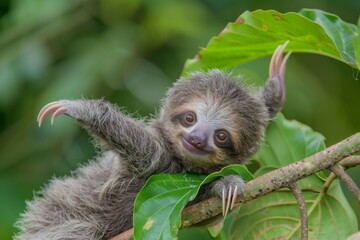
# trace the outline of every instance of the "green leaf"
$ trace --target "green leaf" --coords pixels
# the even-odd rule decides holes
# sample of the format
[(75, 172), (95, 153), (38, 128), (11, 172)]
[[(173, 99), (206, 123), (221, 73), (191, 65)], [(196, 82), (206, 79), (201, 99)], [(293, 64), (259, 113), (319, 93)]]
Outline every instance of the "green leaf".
[(212, 68), (218, 68), (225, 69), (234, 67), (239, 64), (272, 54), (277, 47), (289, 39), (289, 44), (286, 49), (288, 51), (314, 53), (323, 55), (334, 58), (347, 64), (355, 68), (360, 68), (359, 53), (358, 47), (355, 43), (355, 38), (359, 35), (359, 31), (355, 25), (343, 21), (337, 16), (318, 10), (305, 9), (299, 13), (292, 12), (283, 14), (273, 10), (257, 10), (252, 12), (246, 11), (233, 23), (229, 23), (225, 29), (217, 36), (211, 39), (206, 48), (202, 49), (194, 59), (187, 60), (184, 69), (184, 74), (197, 70), (206, 70)]
[[(251, 239), (255, 236), (259, 239), (300, 239), (300, 225), (299, 208), (291, 192), (287, 191), (282, 191), (267, 195), (243, 205), (239, 214), (231, 226), (231, 237), (227, 239)], [(319, 192), (308, 190), (303, 190), (303, 194), (307, 204), (307, 210), (312, 209), (311, 213), (308, 210), (309, 220), (309, 239), (344, 239), (351, 234), (357, 231), (357, 221), (354, 213), (343, 194), (337, 180), (329, 187), (328, 193), (322, 196)]]
[(254, 158), (260, 165), (260, 167), (254, 175), (259, 176), (267, 172), (292, 163), (314, 154), (324, 149), (325, 148), (324, 137), (319, 133), (315, 132), (309, 127), (295, 120), (290, 121), (285, 119), (282, 114), (277, 114), (267, 129), (266, 134), (265, 142)]
[[(295, 120), (290, 121), (285, 119), (283, 115), (280, 112), (273, 120), (267, 129), (265, 142), (254, 158), (259, 163), (260, 167), (255, 173), (255, 177), (259, 176), (265, 173), (300, 160), (312, 155), (324, 149), (325, 149), (324, 136), (317, 132), (315, 132), (309, 127)], [(314, 176), (310, 176), (305, 180), (299, 181), (300, 187), (304, 187), (310, 184), (314, 184), (313, 179), (316, 176), (323, 180), (326, 178), (321, 171)], [(321, 189), (322, 184), (317, 184), (317, 190)]]
[(346, 62), (350, 65), (360, 67), (359, 62), (356, 61), (354, 46), (354, 39), (359, 33), (356, 25), (347, 23), (341, 20), (338, 16), (318, 10), (315, 11), (310, 9), (303, 9), (300, 14), (313, 21), (317, 23), (323, 27), (327, 34), (332, 39), (342, 58)]
[(358, 26), (357, 33), (354, 39), (353, 45), (355, 50), (355, 54), (357, 63), (359, 63), (360, 61), (360, 17), (358, 21)]
[(214, 225), (207, 227), (209, 233), (211, 237), (215, 238), (216, 237), (220, 234), (223, 228), (224, 222), (225, 219), (223, 218), (217, 221)]
[(178, 230), (181, 225), (181, 212), (187, 202), (193, 200), (197, 194), (201, 186), (206, 183), (213, 181), (223, 176), (233, 174), (240, 175), (244, 181), (249, 181), (253, 179), (252, 175), (243, 165), (230, 165), (217, 172), (212, 173), (206, 177), (201, 175), (187, 174), (162, 174), (151, 176), (143, 188), (139, 193), (135, 201), (134, 212), (134, 235), (135, 239), (176, 239)]
[[(292, 193), (288, 190), (281, 190), (256, 199), (245, 204), (243, 204), (239, 213), (231, 224), (230, 231), (227, 232), (229, 239), (300, 239), (300, 224), (299, 207)], [(338, 180), (332, 183), (325, 195), (323, 192), (324, 182), (322, 178), (312, 175), (298, 182), (306, 202), (309, 219), (309, 239), (344, 239), (352, 233), (357, 232), (357, 221), (354, 213), (343, 193)], [(260, 169), (254, 174), (257, 176), (269, 171), (302, 159), (315, 153), (325, 148), (324, 142), (324, 137), (320, 134), (313, 131), (307, 126), (295, 121), (289, 121), (284, 118), (282, 114), (278, 114), (267, 130), (265, 143), (255, 158), (260, 164)]]

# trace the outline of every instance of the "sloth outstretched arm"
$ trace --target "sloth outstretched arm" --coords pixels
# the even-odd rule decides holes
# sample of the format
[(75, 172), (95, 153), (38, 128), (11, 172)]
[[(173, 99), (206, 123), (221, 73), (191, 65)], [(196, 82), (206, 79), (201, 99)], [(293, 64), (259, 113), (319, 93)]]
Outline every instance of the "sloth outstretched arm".
[(77, 120), (95, 139), (98, 145), (104, 150), (113, 150), (119, 154), (128, 166), (130, 170), (132, 170), (136, 173), (143, 173), (150, 172), (157, 167), (157, 163), (163, 157), (164, 151), (162, 143), (154, 129), (150, 128), (142, 121), (138, 121), (123, 114), (116, 106), (101, 99), (97, 100), (61, 100), (49, 103), (41, 109), (37, 119), (40, 127), (45, 118), (52, 113), (51, 121), (52, 125), (57, 116), (61, 114), (67, 115)]

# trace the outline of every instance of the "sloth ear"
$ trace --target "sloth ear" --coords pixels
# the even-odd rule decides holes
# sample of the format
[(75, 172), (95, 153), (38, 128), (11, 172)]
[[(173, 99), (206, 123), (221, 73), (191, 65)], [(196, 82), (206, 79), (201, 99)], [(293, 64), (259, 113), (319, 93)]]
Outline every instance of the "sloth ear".
[(270, 118), (274, 117), (276, 113), (280, 111), (283, 105), (284, 105), (286, 92), (285, 89), (285, 83), (284, 78), (287, 60), (291, 53), (291, 52), (287, 53), (283, 59), (283, 53), (288, 43), (288, 41), (282, 45), (278, 46), (273, 55), (270, 63), (269, 72), (269, 78), (261, 91), (262, 96), (265, 102), (266, 107), (268, 108), (269, 116)]

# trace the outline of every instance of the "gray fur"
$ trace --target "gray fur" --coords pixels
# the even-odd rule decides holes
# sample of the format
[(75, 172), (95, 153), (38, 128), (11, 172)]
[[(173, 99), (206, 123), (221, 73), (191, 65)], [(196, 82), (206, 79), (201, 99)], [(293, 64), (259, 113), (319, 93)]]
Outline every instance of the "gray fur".
[(238, 188), (237, 187), (238, 194), (242, 194), (244, 192), (244, 188), (245, 184), (242, 178), (241, 178), (237, 175), (229, 175), (224, 177), (218, 181), (214, 182), (211, 189), (213, 193), (213, 194), (218, 195), (222, 192), (223, 188), (227, 193), (229, 190), (229, 188), (235, 189), (236, 185)]
[[(18, 240), (38, 239), (108, 239), (132, 227), (132, 214), (134, 198), (151, 174), (194, 172), (206, 174), (220, 169), (228, 164), (243, 163), (258, 149), (262, 141), (267, 123), (273, 114), (269, 115), (270, 107), (277, 110), (282, 106), (270, 106), (263, 99), (271, 99), (271, 96), (264, 96), (263, 92), (255, 92), (235, 83), (233, 77), (216, 70), (207, 73), (194, 73), (187, 79), (180, 79), (168, 92), (158, 119), (154, 119), (148, 122), (133, 119), (121, 113), (117, 107), (102, 100), (62, 100), (58, 102), (67, 109), (67, 115), (75, 119), (96, 139), (97, 143), (103, 150), (102, 154), (86, 165), (79, 168), (72, 176), (62, 179), (54, 179), (31, 201), (27, 202), (27, 209), (18, 222), (20, 233), (14, 238)], [(190, 158), (179, 144), (180, 125), (172, 117), (185, 108), (192, 108), (214, 125), (222, 126), (230, 131), (235, 148), (231, 153), (212, 145), (214, 152), (211, 156)], [(213, 185), (213, 191), (203, 191), (219, 193), (222, 188), (232, 184), (244, 186), (241, 178), (231, 176)]]

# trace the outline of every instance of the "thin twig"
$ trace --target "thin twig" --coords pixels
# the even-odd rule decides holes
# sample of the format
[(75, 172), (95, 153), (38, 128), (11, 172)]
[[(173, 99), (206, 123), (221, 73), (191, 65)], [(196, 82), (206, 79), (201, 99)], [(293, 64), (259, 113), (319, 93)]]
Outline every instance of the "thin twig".
[[(307, 216), (311, 216), (311, 215), (314, 211), (319, 205), (322, 200), (323, 200), (324, 196), (328, 190), (333, 181), (336, 179), (336, 176), (332, 171), (328, 177), (327, 177), (325, 182), (319, 194), (316, 198), (311, 204), (309, 209), (307, 211)], [(289, 235), (289, 236), (293, 236), (294, 234), (300, 226), (296, 226), (293, 230)], [(299, 223), (298, 225), (300, 225)]]
[(329, 169), (341, 179), (341, 182), (342, 180), (349, 190), (355, 197), (360, 204), (360, 190), (357, 186), (356, 184), (351, 178), (344, 170), (342, 167), (335, 165)]
[(299, 206), (300, 211), (301, 231), (301, 240), (307, 240), (308, 238), (308, 218), (307, 213), (305, 200), (301, 192), (301, 190), (297, 185), (295, 181), (294, 183), (290, 183), (288, 186), (291, 191), (293, 192), (297, 202)]
[(339, 164), (345, 168), (346, 169), (354, 167), (360, 165), (360, 156), (356, 155), (352, 156), (350, 156), (340, 161)]

